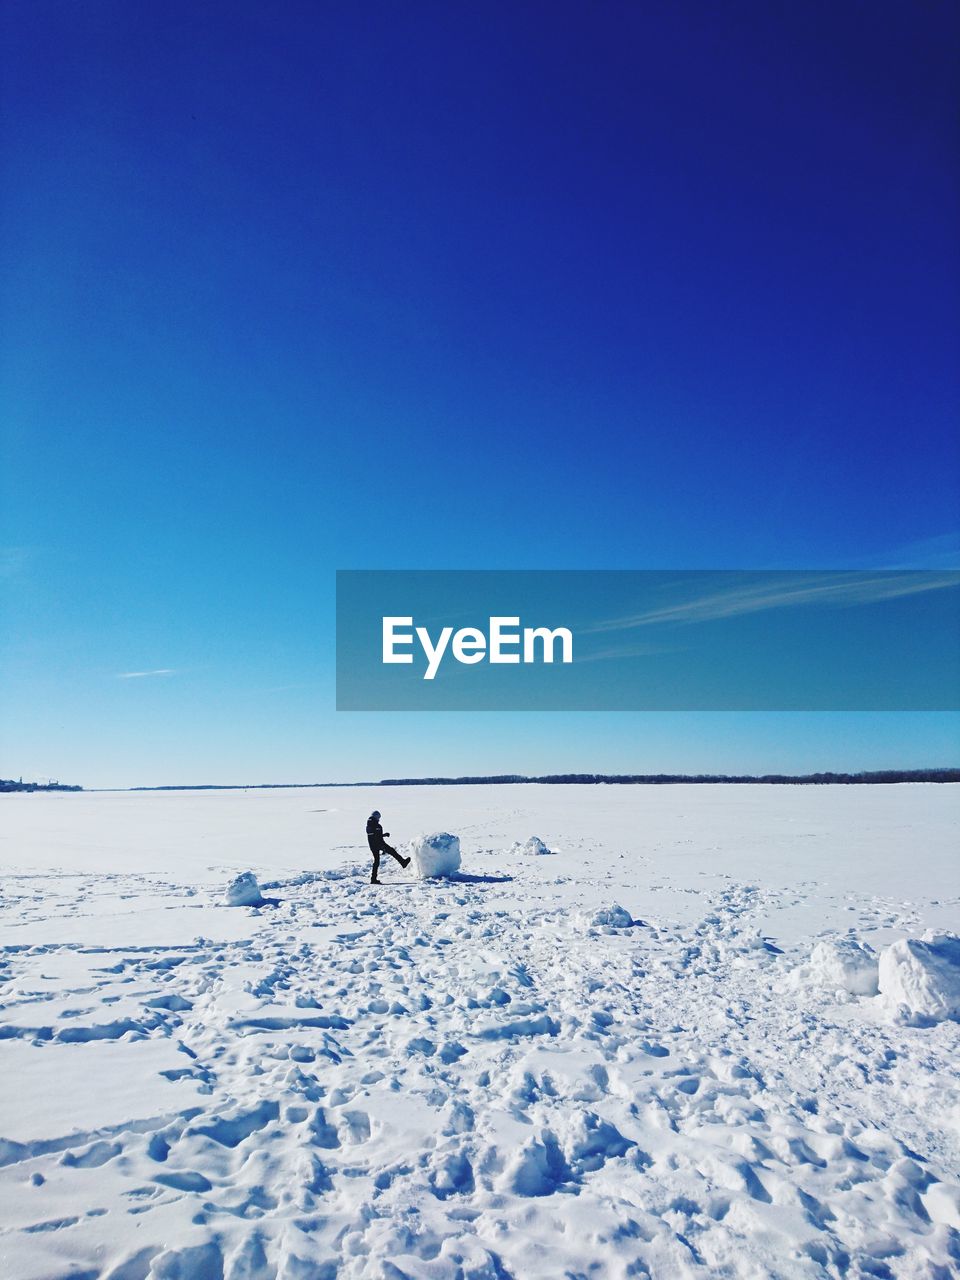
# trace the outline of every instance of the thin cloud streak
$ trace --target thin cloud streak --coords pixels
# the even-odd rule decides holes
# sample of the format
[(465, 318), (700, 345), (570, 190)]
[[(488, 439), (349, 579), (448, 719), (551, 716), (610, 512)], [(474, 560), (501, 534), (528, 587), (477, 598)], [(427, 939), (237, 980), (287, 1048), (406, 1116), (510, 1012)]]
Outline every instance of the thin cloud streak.
[(608, 620), (584, 629), (584, 633), (604, 633), (660, 624), (691, 624), (740, 616), (771, 610), (809, 605), (829, 605), (846, 607), (879, 602), (936, 590), (955, 588), (960, 584), (960, 573), (950, 572), (920, 576), (895, 574), (884, 577), (845, 576), (839, 581), (823, 582), (822, 577), (789, 584), (770, 582), (707, 594), (695, 599), (621, 618)]
[(117, 673), (117, 679), (135, 679), (155, 677), (163, 677), (170, 676), (176, 673), (175, 669), (154, 669), (154, 670)]
[(960, 569), (960, 531), (952, 531), (939, 536), (916, 541), (901, 547), (880, 560), (876, 567), (880, 568), (909, 569)]

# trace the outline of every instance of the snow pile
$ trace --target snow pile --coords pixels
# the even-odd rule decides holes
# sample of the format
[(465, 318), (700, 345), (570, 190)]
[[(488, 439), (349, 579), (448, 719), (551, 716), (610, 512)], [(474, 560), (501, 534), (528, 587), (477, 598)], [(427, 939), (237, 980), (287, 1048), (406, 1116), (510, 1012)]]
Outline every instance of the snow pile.
[(420, 879), (450, 875), (460, 870), (461, 860), (459, 838), (448, 833), (435, 833), (416, 837), (408, 847)]
[(231, 906), (263, 906), (263, 900), (257, 878), (253, 873), (248, 871), (240, 874), (230, 882), (227, 888), (226, 895), (227, 904)]
[(539, 837), (534, 835), (530, 837), (524, 842), (517, 842), (513, 847), (512, 852), (526, 855), (539, 856), (550, 855), (554, 853)]
[(615, 903), (599, 909), (593, 915), (591, 922), (594, 926), (618, 929), (631, 927), (635, 923), (630, 913), (625, 908)]
[(834, 990), (843, 990), (853, 995), (876, 996), (878, 989), (878, 962), (876, 953), (868, 946), (848, 936), (838, 939), (819, 941), (813, 948), (809, 962), (800, 972), (808, 985), (815, 985)]
[(879, 964), (879, 986), (882, 1002), (895, 1017), (902, 1021), (928, 1023), (960, 1018), (960, 938), (954, 935), (927, 931), (920, 940), (907, 938), (899, 940), (881, 953)]

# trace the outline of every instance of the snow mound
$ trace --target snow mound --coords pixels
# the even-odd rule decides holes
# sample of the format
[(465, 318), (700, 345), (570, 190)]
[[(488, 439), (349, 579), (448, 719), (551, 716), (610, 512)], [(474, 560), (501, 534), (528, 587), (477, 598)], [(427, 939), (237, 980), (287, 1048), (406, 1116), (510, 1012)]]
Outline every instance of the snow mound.
[(810, 984), (835, 990), (840, 989), (853, 995), (876, 996), (878, 989), (878, 958), (872, 948), (852, 938), (845, 938), (820, 941), (813, 948), (809, 963), (805, 968), (805, 976)]
[(555, 852), (547, 846), (539, 837), (534, 835), (530, 837), (524, 842), (517, 842), (513, 847), (512, 852), (528, 855), (537, 856), (551, 855)]
[(227, 904), (231, 906), (258, 906), (263, 905), (263, 900), (256, 876), (251, 872), (245, 872), (240, 874), (231, 881), (227, 888), (226, 897)]
[(454, 874), (460, 869), (461, 861), (459, 838), (448, 833), (435, 833), (417, 836), (411, 843), (410, 850), (418, 876), (422, 879)]
[(591, 922), (595, 926), (604, 926), (610, 928), (629, 928), (635, 923), (630, 913), (625, 908), (615, 903), (609, 906), (598, 909), (593, 916)]
[(960, 936), (929, 931), (920, 939), (901, 939), (882, 951), (879, 962), (879, 988), (882, 1001), (891, 1014), (903, 1022), (928, 1023), (960, 1018)]

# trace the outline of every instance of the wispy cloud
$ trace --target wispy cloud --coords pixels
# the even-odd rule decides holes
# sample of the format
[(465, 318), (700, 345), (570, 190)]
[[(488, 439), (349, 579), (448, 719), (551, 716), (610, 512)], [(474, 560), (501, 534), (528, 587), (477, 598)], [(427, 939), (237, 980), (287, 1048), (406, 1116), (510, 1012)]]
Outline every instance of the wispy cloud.
[(155, 677), (166, 677), (176, 674), (175, 669), (155, 669), (153, 670), (126, 672), (117, 674), (117, 679), (135, 679)]
[(960, 531), (954, 531), (937, 536), (915, 541), (904, 545), (883, 556), (874, 557), (878, 568), (897, 569), (960, 569)]
[(691, 624), (741, 616), (770, 610), (815, 605), (850, 607), (960, 586), (960, 575), (956, 572), (936, 572), (922, 574), (819, 574), (806, 579), (791, 576), (712, 592), (684, 601), (628, 616), (604, 621), (584, 630), (593, 633), (612, 632), (660, 624)]

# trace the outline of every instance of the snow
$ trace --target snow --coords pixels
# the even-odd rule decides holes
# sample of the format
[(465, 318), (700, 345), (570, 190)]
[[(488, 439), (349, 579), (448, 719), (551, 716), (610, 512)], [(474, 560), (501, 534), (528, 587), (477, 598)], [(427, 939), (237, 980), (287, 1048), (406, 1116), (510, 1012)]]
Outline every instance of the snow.
[(258, 907), (264, 905), (257, 877), (251, 872), (247, 871), (242, 873), (231, 880), (227, 888), (226, 899), (229, 906), (251, 906)]
[(902, 938), (883, 951), (879, 964), (879, 987), (883, 1003), (892, 1014), (907, 1021), (936, 1022), (948, 1019), (960, 1019), (960, 937), (930, 931), (920, 939)]
[(819, 942), (814, 946), (806, 973), (809, 980), (825, 988), (842, 990), (852, 995), (875, 996), (878, 990), (878, 961), (876, 953), (870, 946), (853, 938), (846, 937)]
[(541, 838), (535, 835), (530, 837), (525, 841), (514, 845), (515, 851), (528, 856), (540, 856), (551, 855), (554, 851), (548, 847)]
[[(842, 1275), (910, 1280), (956, 1275), (960, 1224), (960, 1033), (956, 988), (960, 893), (955, 876), (960, 787), (529, 787), (516, 786), (11, 796), (0, 798), (0, 1059), (11, 1086), (0, 1092), (0, 1205), (4, 1274), (20, 1280), (303, 1280), (449, 1280), (573, 1276), (811, 1280)], [(378, 806), (396, 835), (442, 827), (460, 832), (465, 871), (418, 881), (385, 858), (382, 889), (370, 890), (364, 820)], [(225, 904), (224, 887), (248, 871), (271, 907), (239, 911)], [(521, 852), (534, 829), (557, 855), (547, 860)]]
[(634, 923), (633, 918), (627, 910), (615, 902), (614, 904), (600, 908), (593, 915), (591, 923), (595, 926), (617, 929), (630, 928)]
[(414, 838), (410, 845), (410, 853), (419, 879), (449, 876), (459, 871), (461, 864), (460, 842), (457, 836), (441, 832), (426, 835), (420, 835)]

